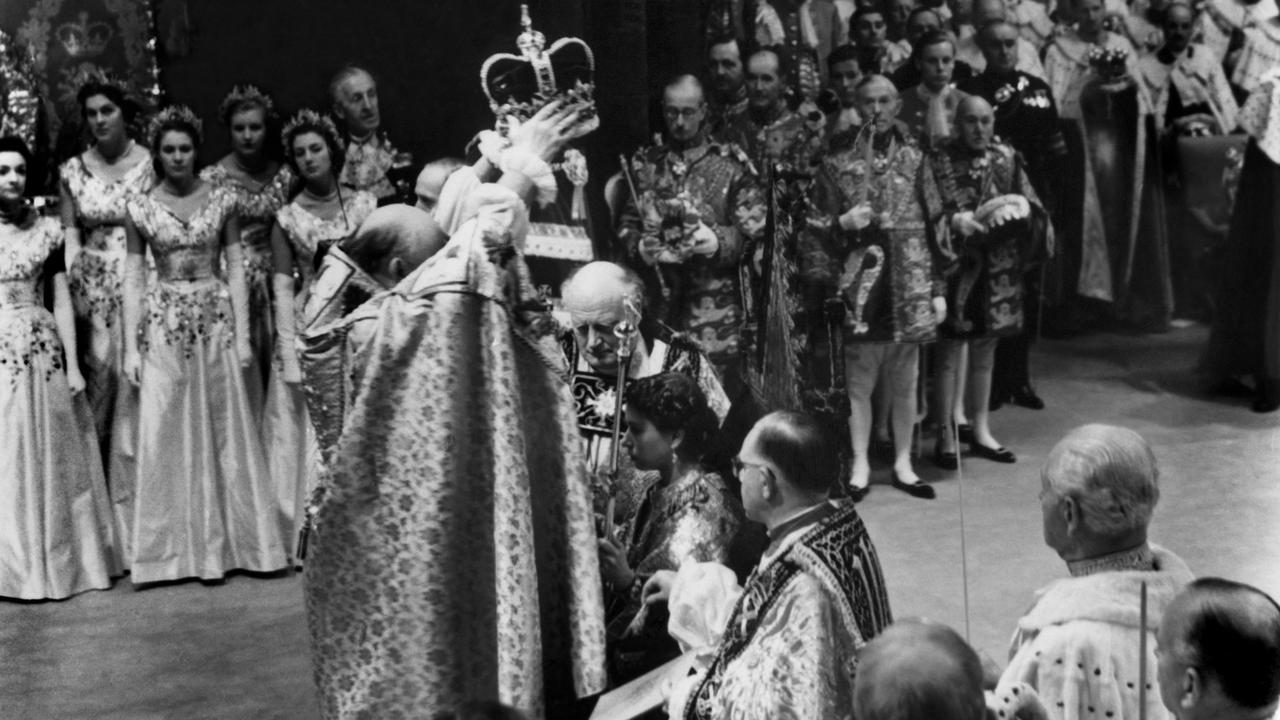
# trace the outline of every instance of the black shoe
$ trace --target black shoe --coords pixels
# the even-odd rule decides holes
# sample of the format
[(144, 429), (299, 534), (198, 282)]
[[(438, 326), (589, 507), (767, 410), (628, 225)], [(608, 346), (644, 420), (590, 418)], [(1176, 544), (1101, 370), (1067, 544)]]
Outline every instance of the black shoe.
[(957, 470), (959, 467), (959, 455), (955, 452), (943, 452), (939, 450), (935, 450), (932, 459), (934, 465), (945, 470)]
[(849, 486), (848, 491), (848, 495), (854, 503), (860, 503), (869, 493), (869, 486), (857, 487)]
[(957, 430), (958, 434), (958, 441), (963, 444), (974, 443), (974, 438), (973, 429), (971, 424), (965, 423), (959, 425)]
[(975, 455), (996, 462), (1009, 464), (1016, 463), (1016, 455), (1005, 447), (991, 448), (976, 442), (970, 443), (970, 450)]
[(914, 497), (922, 499), (934, 499), (936, 496), (936, 492), (931, 486), (926, 484), (922, 481), (918, 481), (914, 483), (907, 483), (900, 481), (895, 470), (892, 479), (892, 486)]
[(1025, 385), (1014, 390), (1011, 396), (1012, 402), (1016, 405), (1034, 410), (1042, 410), (1045, 406), (1043, 400), (1038, 396), (1030, 385)]

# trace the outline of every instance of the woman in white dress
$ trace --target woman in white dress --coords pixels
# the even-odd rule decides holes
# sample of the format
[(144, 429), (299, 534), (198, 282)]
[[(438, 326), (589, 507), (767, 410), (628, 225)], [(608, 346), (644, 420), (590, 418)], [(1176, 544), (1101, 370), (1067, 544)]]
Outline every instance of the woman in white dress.
[(127, 198), (150, 189), (156, 182), (150, 152), (128, 135), (139, 111), (124, 86), (102, 75), (85, 83), (76, 94), (80, 111), (94, 141), (90, 148), (60, 166), (60, 212), (63, 228), (68, 283), (76, 320), (80, 360), (86, 382), (85, 394), (92, 413), (108, 481), (112, 507), (127, 559), (128, 530), (132, 509), (136, 423), (136, 395), (130, 385), (121, 379), (124, 347), (121, 292), (126, 252), (124, 225)]
[(252, 85), (234, 87), (221, 104), (219, 117), (230, 132), (232, 152), (200, 171), (201, 178), (215, 186), (224, 188), (235, 196), (249, 293), (250, 338), (254, 359), (263, 387), (269, 377), (274, 345), (274, 334), (271, 293), (272, 257), (270, 236), (276, 213), (286, 204), (295, 177), (288, 167), (276, 159), (268, 150), (272, 129), (276, 122), (271, 98)]
[(337, 182), (345, 155), (340, 137), (332, 121), (311, 110), (301, 110), (286, 126), (283, 133), (286, 162), (303, 183), (300, 192), (277, 213), (271, 240), (274, 267), (273, 288), (276, 305), (276, 331), (279, 366), (270, 379), (264, 422), (264, 435), (270, 451), (270, 470), (286, 527), (299, 527), (306, 495), (314, 485), (319, 458), (316, 437), (308, 415), (295, 339), (301, 323), (299, 316), (311, 291), (318, 256), (332, 243), (353, 235), (365, 218), (377, 207), (377, 199), (370, 192), (343, 190)]
[[(125, 373), (139, 389), (138, 472), (133, 530), (132, 580), (138, 584), (194, 577), (215, 581), (231, 570), (274, 571), (288, 567), (288, 549), (269, 482), (257, 414), (250, 401), (243, 369), (253, 360), (249, 336), (248, 296), (233, 195), (198, 178), (193, 169), (200, 140), (200, 122), (187, 107), (166, 108), (153, 122), (149, 137), (163, 177), (155, 189), (128, 202), (128, 250), (125, 286)], [(143, 257), (148, 248), (155, 260), (156, 282), (148, 289)], [(222, 251), (226, 250), (226, 282), (220, 277)]]
[[(56, 219), (39, 217), (23, 199), (30, 153), (20, 138), (0, 137), (0, 596), (30, 600), (64, 598), (86, 590), (110, 588), (112, 574), (118, 569), (112, 522), (91, 414), (82, 397), (86, 382), (79, 369), (70, 294), (63, 265), (62, 232)], [(51, 314), (43, 305), (44, 291), (51, 286), (55, 310)]]

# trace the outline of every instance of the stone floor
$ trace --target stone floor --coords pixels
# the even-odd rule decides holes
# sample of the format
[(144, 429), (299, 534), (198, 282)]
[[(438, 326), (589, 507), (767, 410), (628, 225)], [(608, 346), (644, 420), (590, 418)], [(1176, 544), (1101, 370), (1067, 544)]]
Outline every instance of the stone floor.
[[(1105, 335), (1042, 344), (1035, 359), (1040, 391), (1050, 408), (1039, 412), (1007, 407), (993, 416), (996, 436), (1020, 455), (1014, 466), (966, 458), (963, 480), (921, 461), (919, 471), (938, 488), (936, 501), (912, 499), (888, 486), (888, 469), (877, 470), (872, 492), (861, 507), (881, 554), (896, 616), (928, 616), (967, 631), (975, 646), (1003, 662), (1012, 626), (1038, 587), (1066, 570), (1041, 540), (1038, 470), (1049, 448), (1069, 428), (1092, 420), (1120, 424), (1139, 430), (1155, 447), (1162, 469), (1162, 498), (1153, 527), (1153, 540), (1182, 555), (1196, 572), (1247, 580), (1280, 597), (1280, 414), (1251, 414), (1242, 401), (1222, 401), (1201, 396), (1189, 371), (1206, 334), (1200, 327), (1158, 336), (1136, 337)], [(62, 719), (147, 720), (164, 718), (307, 719), (316, 717), (299, 576), (263, 579), (235, 575), (219, 586), (192, 582), (135, 592), (126, 580), (112, 589), (53, 603), (0, 603), (0, 717), (28, 720)]]

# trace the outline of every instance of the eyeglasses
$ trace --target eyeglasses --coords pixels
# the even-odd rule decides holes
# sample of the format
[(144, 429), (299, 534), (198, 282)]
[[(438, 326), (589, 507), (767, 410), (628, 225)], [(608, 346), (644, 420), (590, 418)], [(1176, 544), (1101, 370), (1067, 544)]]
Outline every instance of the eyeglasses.
[(743, 462), (740, 458), (734, 457), (731, 461), (732, 469), (735, 477), (741, 477), (746, 468), (758, 468), (767, 473), (770, 471), (768, 466), (764, 464)]

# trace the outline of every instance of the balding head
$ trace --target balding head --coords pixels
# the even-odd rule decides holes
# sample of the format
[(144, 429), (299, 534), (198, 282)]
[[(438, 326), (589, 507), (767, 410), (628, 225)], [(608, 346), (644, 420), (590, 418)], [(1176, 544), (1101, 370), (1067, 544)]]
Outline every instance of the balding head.
[(1146, 441), (1134, 431), (1116, 426), (1092, 424), (1074, 429), (1051, 450), (1042, 470), (1042, 509), (1044, 514), (1046, 543), (1067, 560), (1081, 559), (1131, 548), (1146, 541), (1147, 528), (1159, 498), (1158, 471), (1154, 454)]
[(598, 372), (609, 373), (617, 371), (617, 352), (618, 341), (613, 331), (615, 326), (625, 318), (624, 309), (628, 302), (643, 315), (646, 309), (644, 286), (642, 281), (634, 271), (613, 263), (599, 261), (588, 264), (579, 269), (561, 286), (562, 307), (568, 314), (581, 353), (590, 366)]
[(426, 164), (420, 172), (417, 178), (414, 191), (417, 198), (416, 207), (428, 213), (433, 212), (439, 201), (441, 192), (449, 176), (464, 164), (462, 160), (455, 158), (442, 158)]
[(406, 276), (442, 248), (449, 238), (428, 213), (416, 207), (402, 204), (392, 204), (374, 210), (361, 225), (354, 236), (344, 241), (341, 247), (363, 270), (386, 287), (390, 287)]
[(954, 630), (944, 625), (923, 621), (900, 621), (872, 640), (860, 652), (854, 692), (854, 716), (861, 720), (982, 720), (986, 712), (982, 683), (983, 678), (981, 663), (977, 655)]
[(1193, 582), (1177, 596), (1164, 612), (1157, 638), (1158, 672), (1161, 698), (1167, 708), (1184, 720), (1207, 718), (1272, 717), (1280, 697), (1280, 608), (1272, 598), (1253, 586), (1218, 578), (1202, 578)]
[(960, 142), (971, 151), (978, 152), (985, 151), (990, 144), (994, 131), (994, 110), (986, 100), (977, 95), (967, 95), (957, 106), (955, 124), (956, 132)]

